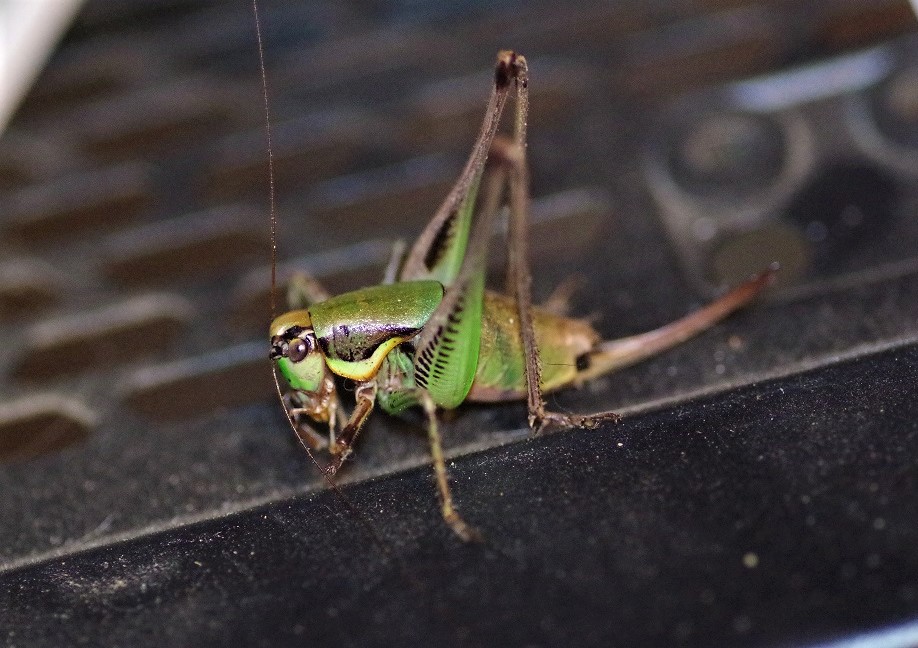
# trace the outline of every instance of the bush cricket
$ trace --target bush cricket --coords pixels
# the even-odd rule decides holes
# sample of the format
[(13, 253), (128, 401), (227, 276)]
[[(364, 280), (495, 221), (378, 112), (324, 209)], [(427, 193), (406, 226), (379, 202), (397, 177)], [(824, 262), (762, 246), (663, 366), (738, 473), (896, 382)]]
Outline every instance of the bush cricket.
[[(619, 417), (613, 412), (580, 415), (548, 411), (542, 394), (577, 385), (665, 350), (706, 329), (749, 302), (769, 284), (773, 268), (750, 279), (707, 306), (656, 330), (607, 342), (584, 320), (567, 317), (557, 306), (533, 306), (527, 247), (527, 221), (530, 201), (526, 149), (528, 70), (525, 57), (510, 50), (497, 53), (493, 86), (479, 134), (461, 174), (436, 213), (406, 253), (397, 248), (381, 284), (331, 297), (315, 280), (304, 275), (293, 278), (289, 291), (290, 311), (275, 318), (270, 326), (270, 357), (291, 388), (282, 398), (289, 419), (304, 447), (331, 453), (325, 475), (333, 477), (352, 453), (355, 440), (375, 406), (394, 416), (413, 406), (423, 410), (443, 519), (466, 542), (481, 537), (476, 529), (461, 517), (452, 501), (436, 412), (470, 402), (527, 401), (529, 425), (535, 434), (547, 428), (594, 427)], [(508, 206), (508, 261), (505, 293), (496, 293), (484, 288), (488, 247), (494, 224)], [(347, 415), (335, 389), (338, 377), (354, 381), (356, 403)], [(502, 112), (511, 96), (514, 104), (513, 136), (497, 135)], [(328, 427), (327, 438), (314, 429), (313, 423)]]

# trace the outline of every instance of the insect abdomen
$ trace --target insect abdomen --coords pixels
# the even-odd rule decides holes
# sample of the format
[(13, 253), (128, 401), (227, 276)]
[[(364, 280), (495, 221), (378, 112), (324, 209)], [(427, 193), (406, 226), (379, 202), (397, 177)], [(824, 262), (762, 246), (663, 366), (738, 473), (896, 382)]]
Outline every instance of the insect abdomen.
[[(515, 302), (509, 297), (487, 291), (485, 296), (482, 320), (482, 330), (479, 360), (475, 378), (467, 398), (468, 401), (489, 402), (525, 399), (527, 394), (525, 362)], [(533, 323), (541, 364), (542, 392), (549, 392), (570, 385), (577, 376), (577, 359), (592, 351), (601, 338), (585, 321), (555, 315), (538, 308), (533, 308)]]

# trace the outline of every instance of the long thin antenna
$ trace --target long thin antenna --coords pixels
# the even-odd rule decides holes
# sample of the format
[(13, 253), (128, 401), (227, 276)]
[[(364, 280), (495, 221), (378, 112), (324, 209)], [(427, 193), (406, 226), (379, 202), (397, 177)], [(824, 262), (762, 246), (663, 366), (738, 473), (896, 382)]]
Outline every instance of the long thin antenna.
[(277, 222), (275, 178), (271, 121), (263, 42), (261, 30), (260, 17), (257, 0), (252, 0), (262, 85), (263, 105), (266, 119), (265, 126), (268, 154), (269, 196), (270, 226), (271, 260), (270, 306), (272, 321), (276, 316), (276, 277), (277, 255)]
[[(257, 0), (252, 0), (252, 6), (255, 22), (266, 124), (266, 133), (268, 152), (269, 192), (271, 255), (271, 289), (270, 296), (272, 321), (276, 316), (277, 217), (272, 135), (266, 70), (260, 17)], [(341, 491), (328, 474), (298, 433), (293, 420), (287, 415), (287, 420), (296, 438), (337, 498), (355, 517), (365, 529), (379, 548), (388, 559), (393, 557), (392, 551), (369, 521)], [(271, 361), (271, 372), (279, 402), (283, 403), (283, 394), (273, 361)], [(404, 565), (398, 561), (404, 572)]]

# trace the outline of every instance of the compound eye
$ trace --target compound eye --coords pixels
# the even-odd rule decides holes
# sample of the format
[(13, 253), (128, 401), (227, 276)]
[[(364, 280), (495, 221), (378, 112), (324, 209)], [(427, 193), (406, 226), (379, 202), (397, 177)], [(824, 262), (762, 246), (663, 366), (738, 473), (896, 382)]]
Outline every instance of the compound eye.
[(309, 353), (311, 345), (305, 340), (301, 338), (296, 338), (290, 342), (288, 347), (287, 356), (291, 362), (296, 363), (304, 359)]

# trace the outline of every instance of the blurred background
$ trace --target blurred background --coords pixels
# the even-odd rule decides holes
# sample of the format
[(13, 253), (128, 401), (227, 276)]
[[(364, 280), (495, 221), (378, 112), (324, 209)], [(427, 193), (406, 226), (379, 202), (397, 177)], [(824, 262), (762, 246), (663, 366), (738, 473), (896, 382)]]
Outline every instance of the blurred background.
[[(551, 645), (575, 640), (606, 644), (787, 645), (850, 638), (917, 618), (918, 475), (914, 393), (918, 354), (918, 35), (907, 0), (718, 0), (529, 2), (260, 2), (276, 173), (280, 297), (292, 272), (306, 268), (336, 293), (378, 282), (394, 241), (416, 236), (456, 179), (482, 118), (497, 50), (511, 47), (527, 55), (531, 70), (532, 262), (537, 300), (571, 276), (579, 279), (571, 308), (613, 339), (669, 322), (777, 259), (783, 270), (766, 299), (671, 353), (551, 400), (551, 406), (585, 412), (613, 409), (629, 415), (620, 426), (528, 440), (523, 406), (467, 407), (443, 426), (459, 508), (489, 539), (483, 547), (462, 547), (439, 520), (424, 438), (414, 421), (374, 416), (343, 479), (346, 502), (331, 493), (291, 437), (270, 379), (265, 332), (270, 319), (270, 235), (265, 117), (253, 13), (249, 3), (206, 0), (1, 2), (0, 107), (0, 242), (0, 584), (12, 645), (141, 642), (160, 644), (319, 641)], [(503, 263), (497, 244), (493, 267), (497, 287)]]

